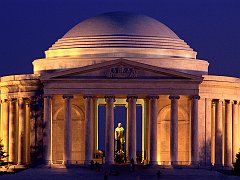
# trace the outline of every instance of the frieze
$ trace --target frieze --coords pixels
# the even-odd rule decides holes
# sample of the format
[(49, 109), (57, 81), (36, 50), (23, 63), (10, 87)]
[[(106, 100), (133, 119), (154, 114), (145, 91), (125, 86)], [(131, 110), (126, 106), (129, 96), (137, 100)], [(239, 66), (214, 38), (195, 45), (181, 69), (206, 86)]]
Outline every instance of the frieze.
[(136, 78), (137, 76), (136, 70), (134, 68), (120, 65), (115, 67), (110, 68), (106, 74), (106, 78)]

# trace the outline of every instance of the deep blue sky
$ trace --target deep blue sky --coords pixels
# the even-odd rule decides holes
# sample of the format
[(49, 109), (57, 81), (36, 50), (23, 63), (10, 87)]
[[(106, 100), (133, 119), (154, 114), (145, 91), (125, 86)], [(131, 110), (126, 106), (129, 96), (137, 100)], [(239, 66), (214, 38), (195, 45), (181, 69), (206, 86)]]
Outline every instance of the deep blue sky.
[(171, 28), (177, 35), (188, 43), (194, 50), (198, 52), (198, 58), (210, 61), (210, 74), (234, 76), (240, 77), (240, 0), (143, 0), (54, 0), (0, 0), (0, 33), (1, 37), (0, 44), (0, 76), (6, 75), (28, 73), (32, 73), (32, 66), (31, 62), (35, 59), (44, 57), (44, 51), (48, 49), (54, 42), (65, 34), (69, 29), (82, 20), (100, 13), (118, 10), (122, 10), (140, 13), (148, 15), (162, 22)]

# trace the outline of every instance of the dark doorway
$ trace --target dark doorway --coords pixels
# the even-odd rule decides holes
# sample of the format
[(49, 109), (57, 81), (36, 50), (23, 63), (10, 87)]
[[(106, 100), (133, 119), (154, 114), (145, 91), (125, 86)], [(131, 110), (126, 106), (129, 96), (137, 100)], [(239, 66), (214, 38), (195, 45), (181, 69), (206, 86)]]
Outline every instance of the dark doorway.
[[(104, 153), (105, 151), (105, 138), (106, 110), (106, 106), (104, 105), (99, 105), (98, 108), (98, 149), (103, 151)], [(124, 105), (116, 105), (114, 111), (114, 130), (117, 126), (119, 121), (120, 122), (121, 122), (124, 129), (125, 140), (126, 142), (127, 126), (126, 128), (127, 121), (126, 123), (127, 117), (127, 110)], [(140, 156), (141, 156), (142, 150), (142, 107), (141, 105), (137, 105), (136, 112), (137, 113), (136, 120), (136, 126), (137, 140), (136, 138), (137, 146), (137, 155)], [(125, 153), (126, 151), (126, 143), (125, 141), (124, 148)]]

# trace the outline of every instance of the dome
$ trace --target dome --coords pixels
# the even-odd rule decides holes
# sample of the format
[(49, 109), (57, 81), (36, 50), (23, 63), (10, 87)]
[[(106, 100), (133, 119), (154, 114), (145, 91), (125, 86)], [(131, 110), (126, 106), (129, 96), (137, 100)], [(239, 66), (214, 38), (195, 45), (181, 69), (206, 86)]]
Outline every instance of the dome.
[(135, 57), (173, 57), (196, 58), (196, 53), (168, 27), (160, 22), (148, 16), (126, 12), (111, 12), (98, 15), (81, 22), (71, 29), (60, 39), (46, 51), (46, 58), (62, 57), (97, 58), (116, 57), (120, 58)]
[(65, 34), (63, 38), (71, 38), (81, 36), (90, 36), (119, 35), (142, 36), (162, 37), (169, 38), (178, 38), (178, 36), (169, 28), (165, 25), (158, 21), (150, 17), (143, 15), (127, 12), (110, 12), (108, 13), (104, 13), (88, 19), (78, 24)]
[(197, 53), (183, 40), (178, 37), (171, 29), (157, 20), (147, 16), (128, 12), (109, 12), (92, 17), (79, 23), (67, 32), (63, 37), (59, 39), (45, 52), (46, 56), (44, 59), (38, 59), (33, 62), (34, 68), (34, 72), (41, 73), (46, 72), (59, 71), (65, 69), (87, 66), (108, 61), (112, 61), (121, 58), (137, 62), (151, 65), (159, 67), (179, 70), (183, 72), (202, 74), (208, 72), (208, 62), (196, 60)]

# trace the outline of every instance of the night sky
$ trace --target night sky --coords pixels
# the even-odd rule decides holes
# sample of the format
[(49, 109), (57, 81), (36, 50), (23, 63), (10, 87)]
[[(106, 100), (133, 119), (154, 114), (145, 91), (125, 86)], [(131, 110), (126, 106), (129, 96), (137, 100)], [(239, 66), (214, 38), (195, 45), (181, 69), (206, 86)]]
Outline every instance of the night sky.
[(44, 51), (48, 49), (56, 40), (60, 38), (72, 27), (82, 20), (100, 13), (119, 10), (140, 13), (150, 16), (160, 21), (170, 27), (179, 37), (187, 42), (194, 50), (198, 52), (198, 58), (210, 61), (210, 74), (233, 76), (240, 77), (240, 0), (234, 0), (165, 0), (85, 0), (12, 0), (0, 0), (0, 33), (1, 37), (0, 46), (0, 76), (16, 74), (32, 73), (32, 60), (44, 57)]

